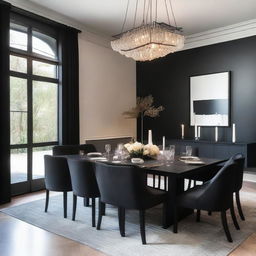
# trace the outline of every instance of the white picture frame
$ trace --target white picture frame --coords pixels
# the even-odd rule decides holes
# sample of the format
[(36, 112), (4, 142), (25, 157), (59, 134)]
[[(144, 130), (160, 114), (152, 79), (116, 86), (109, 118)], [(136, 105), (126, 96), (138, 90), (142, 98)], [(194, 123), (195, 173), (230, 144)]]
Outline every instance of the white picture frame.
[(190, 125), (205, 126), (226, 127), (230, 126), (230, 72), (229, 71), (223, 72), (201, 75), (193, 76), (190, 77)]

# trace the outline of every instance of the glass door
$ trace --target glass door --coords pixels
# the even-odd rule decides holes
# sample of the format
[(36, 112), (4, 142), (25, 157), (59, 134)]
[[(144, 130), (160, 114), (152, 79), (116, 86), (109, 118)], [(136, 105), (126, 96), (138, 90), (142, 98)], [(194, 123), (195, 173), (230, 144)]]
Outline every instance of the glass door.
[(51, 154), (53, 146), (58, 144), (58, 89), (59, 85), (58, 74), (58, 69), (57, 40), (51, 35), (43, 33), (36, 27), (30, 25), (26, 25), (26, 22), (18, 23), (16, 20), (11, 22), (10, 28), (10, 116), (11, 138), (11, 179), (12, 195), (15, 195), (42, 189), (44, 188), (44, 154)]

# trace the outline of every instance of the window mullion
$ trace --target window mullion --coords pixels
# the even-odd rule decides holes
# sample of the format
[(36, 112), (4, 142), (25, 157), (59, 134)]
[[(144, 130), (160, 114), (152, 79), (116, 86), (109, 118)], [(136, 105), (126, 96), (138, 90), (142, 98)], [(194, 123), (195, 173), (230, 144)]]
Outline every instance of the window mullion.
[[(28, 65), (27, 69), (28, 81), (28, 180), (32, 180), (32, 157), (33, 151), (32, 147), (33, 141), (33, 98), (32, 100), (33, 94), (33, 90), (32, 71), (32, 59), (31, 57), (27, 57), (27, 61)], [(32, 52), (32, 29), (30, 26), (28, 29), (28, 53), (31, 54)]]

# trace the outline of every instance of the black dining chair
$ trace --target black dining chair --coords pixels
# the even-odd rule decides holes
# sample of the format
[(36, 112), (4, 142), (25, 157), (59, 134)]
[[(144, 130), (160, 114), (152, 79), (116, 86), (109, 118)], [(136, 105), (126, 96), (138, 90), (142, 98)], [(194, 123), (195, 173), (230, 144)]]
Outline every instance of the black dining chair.
[(96, 149), (94, 145), (92, 144), (82, 144), (80, 145), (58, 145), (53, 147), (53, 155), (72, 155), (79, 154), (80, 151), (83, 151), (85, 155), (86, 154), (92, 152), (96, 152)]
[(68, 159), (68, 162), (71, 179), (72, 186), (73, 192), (73, 207), (72, 220), (74, 221), (75, 219), (77, 203), (77, 196), (85, 198), (91, 198), (92, 202), (92, 226), (95, 227), (95, 198), (99, 198), (100, 194), (97, 183), (94, 170), (94, 163), (88, 160)]
[(79, 150), (80, 152), (80, 150), (84, 152), (84, 154), (87, 154), (93, 152), (97, 152), (96, 147), (92, 144), (81, 144), (78, 146)]
[(79, 152), (78, 145), (56, 145), (58, 146), (54, 146), (52, 150), (53, 151), (53, 155), (55, 156), (68, 155), (72, 155), (79, 154)]
[(99, 230), (101, 226), (102, 216), (102, 211), (103, 203), (108, 204), (118, 207), (118, 211), (119, 227), (121, 236), (125, 237), (125, 209), (132, 209), (139, 210), (140, 222), (140, 229), (142, 244), (146, 244), (145, 227), (145, 210), (153, 207), (164, 202), (163, 213), (165, 215), (165, 205), (167, 198), (166, 192), (151, 188), (147, 186), (146, 173), (137, 167), (129, 165), (118, 165), (112, 164), (96, 163), (96, 178), (99, 188), (101, 196), (99, 202), (99, 214), (97, 228)]
[(67, 218), (67, 192), (72, 191), (72, 188), (70, 175), (67, 160), (65, 157), (62, 157), (46, 155), (44, 156), (45, 170), (45, 179), (46, 195), (45, 212), (47, 212), (49, 203), (49, 192), (52, 191), (56, 191), (63, 192), (63, 198), (64, 214), (64, 218)]
[[(226, 215), (226, 211), (230, 208), (232, 218), (235, 225), (238, 230), (233, 204), (233, 196), (234, 186), (236, 179), (236, 173), (238, 168), (238, 164), (235, 161), (231, 160), (226, 163), (216, 175), (209, 181), (200, 186), (196, 186), (186, 191), (179, 196), (177, 200), (177, 203), (174, 215), (174, 221), (173, 232), (177, 234), (178, 224), (178, 207), (182, 207), (187, 208), (215, 212), (221, 212), (221, 218), (223, 227), (228, 241), (232, 243), (232, 238), (228, 227)], [(198, 222), (200, 219), (200, 211), (198, 211), (197, 216)]]
[[(83, 144), (79, 145), (60, 145), (54, 146), (52, 152), (53, 150), (53, 155), (59, 155), (57, 156), (64, 155), (75, 155), (80, 153), (80, 150), (84, 152), (84, 154), (90, 153), (91, 152), (95, 152), (96, 150), (95, 146), (92, 144)], [(84, 198), (84, 205), (88, 207), (89, 205), (90, 207), (90, 202), (89, 198)]]
[[(238, 153), (234, 155), (227, 161), (235, 161), (238, 165), (238, 167), (236, 173), (236, 177), (234, 187), (234, 191), (233, 191), (235, 194), (237, 207), (239, 215), (242, 220), (246, 220), (245, 219), (242, 209), (240, 199), (240, 191), (242, 187), (243, 181), (243, 175), (244, 171), (245, 159), (244, 155), (240, 153)], [(212, 167), (211, 170), (206, 170), (208, 171), (204, 173), (200, 173), (199, 175), (190, 176), (189, 179), (194, 181), (194, 185), (196, 185), (196, 181), (200, 181), (204, 183), (212, 178), (226, 163), (222, 164), (219, 164), (215, 166)], [(189, 184), (188, 189), (191, 187)], [(210, 216), (211, 212), (209, 212)]]
[(244, 166), (245, 162), (245, 158), (243, 154), (239, 153), (235, 155), (232, 158), (238, 165), (235, 182), (234, 191), (233, 191), (235, 194), (237, 207), (239, 215), (242, 220), (246, 220), (245, 219), (242, 209), (240, 199), (240, 191), (242, 187), (243, 181)]

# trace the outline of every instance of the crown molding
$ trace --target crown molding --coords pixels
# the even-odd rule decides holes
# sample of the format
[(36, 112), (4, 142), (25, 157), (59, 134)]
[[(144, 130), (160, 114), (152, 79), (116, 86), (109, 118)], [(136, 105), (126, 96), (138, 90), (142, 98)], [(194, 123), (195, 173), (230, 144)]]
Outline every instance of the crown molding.
[(237, 23), (232, 25), (219, 28), (210, 30), (200, 33), (193, 34), (185, 37), (185, 45), (183, 49), (181, 50), (185, 50), (214, 44), (235, 40), (252, 36), (256, 36), (256, 19), (252, 19), (244, 22)]
[[(228, 26), (218, 28), (199, 33), (189, 35), (185, 37), (185, 46), (181, 51), (204, 46), (220, 43), (252, 36), (256, 36), (256, 19), (252, 19), (247, 21), (238, 23)], [(99, 45), (107, 48), (111, 48), (110, 43), (111, 37), (99, 33), (94, 31), (89, 30), (85, 25), (74, 20), (68, 17), (32, 2), (28, 0), (4, 0), (15, 6), (34, 13), (56, 21), (66, 25), (74, 27), (82, 31), (82, 33), (78, 36), (82, 39)]]

